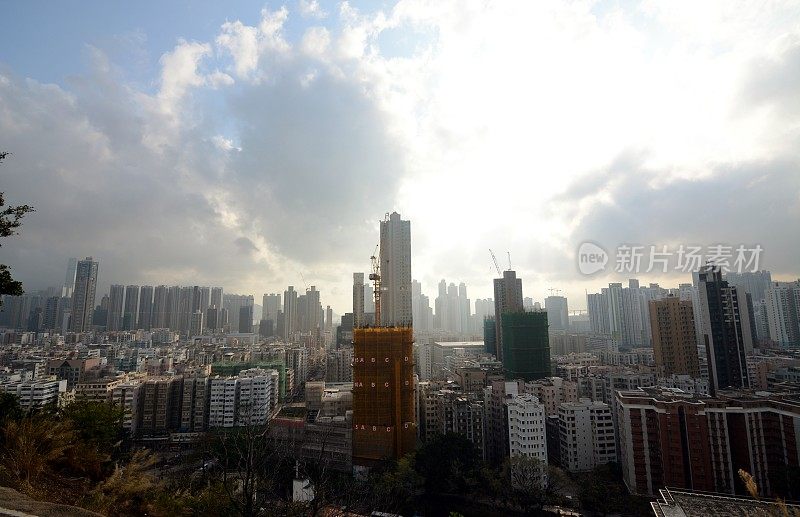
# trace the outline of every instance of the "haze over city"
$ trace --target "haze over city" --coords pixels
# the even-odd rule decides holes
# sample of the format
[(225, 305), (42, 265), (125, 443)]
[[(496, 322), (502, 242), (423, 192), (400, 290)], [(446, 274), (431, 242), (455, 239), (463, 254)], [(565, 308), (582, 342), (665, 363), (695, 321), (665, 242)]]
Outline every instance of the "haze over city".
[[(583, 292), (633, 275), (608, 273), (585, 278), (578, 271), (574, 254), (582, 241), (595, 241), (609, 250), (626, 243), (676, 247), (681, 244), (762, 245), (761, 264), (779, 279), (796, 279), (800, 242), (786, 233), (800, 224), (797, 124), (800, 58), (796, 4), (644, 2), (623, 6), (612, 3), (302, 2), (171, 4), (148, 2), (126, 5), (13, 3), (6, 5), (0, 44), (0, 141), (11, 154), (3, 165), (3, 187), (9, 200), (35, 206), (20, 237), (0, 249), (0, 257), (30, 289), (42, 289), (61, 280), (66, 258), (92, 255), (101, 262), (101, 291), (112, 283), (221, 285), (229, 292), (256, 293), (280, 291), (287, 285), (316, 285), (338, 314), (348, 311), (351, 271), (368, 271), (378, 223), (392, 209), (413, 221), (413, 275), (432, 296), (440, 279), (468, 284), (471, 298), (491, 298), (491, 247), (505, 269), (508, 250), (530, 296), (540, 301), (556, 287), (582, 308)], [(667, 286), (686, 281), (685, 274), (637, 276)]]

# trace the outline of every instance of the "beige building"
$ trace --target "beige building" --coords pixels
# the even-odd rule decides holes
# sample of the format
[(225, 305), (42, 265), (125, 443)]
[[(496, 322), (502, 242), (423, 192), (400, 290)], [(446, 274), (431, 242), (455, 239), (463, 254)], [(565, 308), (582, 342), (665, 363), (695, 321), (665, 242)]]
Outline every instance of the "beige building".
[(573, 381), (563, 379), (559, 377), (550, 377), (526, 383), (524, 388), (526, 393), (534, 395), (544, 407), (547, 416), (558, 415), (558, 406), (563, 403), (574, 402), (578, 402), (578, 383)]
[(674, 374), (681, 375), (688, 375), (696, 379), (700, 376), (699, 361), (697, 350), (693, 307), (691, 301), (671, 296), (658, 300), (649, 301), (649, 308), (653, 348), (658, 377), (668, 377)]

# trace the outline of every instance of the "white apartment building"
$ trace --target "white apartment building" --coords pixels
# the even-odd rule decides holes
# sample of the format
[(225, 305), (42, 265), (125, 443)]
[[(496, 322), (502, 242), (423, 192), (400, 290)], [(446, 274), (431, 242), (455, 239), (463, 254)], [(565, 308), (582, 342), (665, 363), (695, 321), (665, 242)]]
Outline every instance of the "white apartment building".
[(800, 344), (800, 281), (793, 282), (771, 282), (765, 291), (765, 300), (768, 330), (770, 339), (782, 346), (795, 346)]
[(380, 269), (382, 290), (381, 299), (381, 326), (412, 326), (412, 299), (411, 250), (411, 240), (410, 221), (402, 220), (400, 214), (393, 212), (387, 220), (380, 222)]
[(209, 428), (220, 427), (230, 427), (246, 425), (261, 425), (266, 424), (273, 414), (277, 405), (278, 395), (278, 372), (274, 370), (251, 369), (243, 370), (237, 377), (216, 377), (211, 379), (208, 424)]
[(54, 375), (52, 377), (34, 381), (30, 380), (20, 381), (12, 381), (0, 383), (0, 393), (11, 393), (18, 397), (20, 406), (25, 410), (29, 410), (35, 407), (41, 407), (50, 404), (58, 404), (60, 396), (66, 394), (67, 386), (67, 380), (57, 380)]
[(511, 457), (524, 456), (539, 460), (544, 468), (547, 463), (547, 453), (545, 413), (545, 408), (535, 396), (528, 394), (512, 395), (506, 400), (507, 410), (507, 418), (509, 437), (509, 452)]
[(571, 472), (589, 471), (599, 465), (610, 463), (616, 460), (616, 450), (614, 428), (612, 413), (610, 405), (600, 402), (595, 402), (584, 398), (577, 402), (559, 404), (558, 411), (560, 463), (562, 467)]

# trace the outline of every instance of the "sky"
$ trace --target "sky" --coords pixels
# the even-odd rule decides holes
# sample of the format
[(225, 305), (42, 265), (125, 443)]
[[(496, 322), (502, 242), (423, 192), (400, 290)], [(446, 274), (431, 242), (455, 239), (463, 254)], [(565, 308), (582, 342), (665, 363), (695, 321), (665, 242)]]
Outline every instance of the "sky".
[[(800, 6), (796, 1), (738, 2), (449, 1), (349, 2), (208, 2), (34, 1), (4, 2), (0, 30), (0, 149), (13, 153), (0, 166), (0, 187), (9, 203), (34, 205), (18, 236), (3, 240), (0, 258), (29, 291), (62, 283), (68, 258), (91, 256), (100, 261), (100, 291), (112, 284), (222, 285), (227, 292), (255, 295), (314, 284), (338, 314), (351, 310), (352, 272), (368, 270), (383, 215), (396, 210), (412, 222), (412, 274), (433, 299), (439, 279), (466, 283), (471, 299), (492, 297), (493, 249), (503, 270), (510, 262), (523, 280), (524, 294), (539, 302), (555, 288), (570, 299), (570, 308), (585, 308), (585, 292), (632, 277), (672, 287), (691, 278), (683, 271), (614, 271), (615, 251), (621, 244), (676, 250), (682, 245), (760, 247), (759, 266), (786, 280), (800, 277)], [(611, 254), (609, 268), (589, 276), (581, 274), (576, 253), (583, 242), (595, 243)]]

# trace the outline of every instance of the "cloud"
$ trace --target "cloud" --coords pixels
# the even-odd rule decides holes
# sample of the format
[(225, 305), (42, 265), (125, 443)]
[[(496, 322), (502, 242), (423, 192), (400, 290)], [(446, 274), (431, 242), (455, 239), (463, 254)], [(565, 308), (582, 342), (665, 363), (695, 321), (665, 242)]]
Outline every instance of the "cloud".
[(57, 86), (0, 71), (0, 142), (15, 154), (1, 170), (8, 198), (37, 206), (13, 245), (0, 248), (3, 258), (32, 289), (61, 281), (65, 257), (94, 255), (101, 259), (101, 283), (206, 283), (257, 294), (298, 284), (298, 270), (319, 287), (338, 313), (348, 309), (351, 271), (366, 270), (377, 239), (377, 218), (394, 209), (412, 220), (414, 272), (430, 295), (441, 276), (466, 281), (473, 297), (491, 296), (492, 265), (486, 249), (509, 250), (529, 294), (540, 299), (549, 287), (564, 288), (580, 308), (586, 282), (576, 274), (572, 255), (581, 239), (590, 238), (610, 246), (623, 242), (762, 242), (768, 267), (796, 276), (797, 244), (784, 233), (798, 225), (798, 51), (795, 13), (779, 2), (762, 9), (705, 6), (700, 12), (660, 2), (621, 8), (582, 2), (475, 3), (400, 1), (390, 7), (359, 10), (346, 1), (326, 14), (315, 1), (302, 1), (291, 8), (263, 9), (256, 24), (218, 20), (219, 30), (206, 41), (180, 41), (160, 57), (154, 92), (126, 80), (126, 72), (101, 49), (89, 48), (90, 68)]
[(327, 14), (321, 7), (318, 0), (298, 0), (298, 7), (300, 12), (303, 17), (321, 18), (325, 18)]

